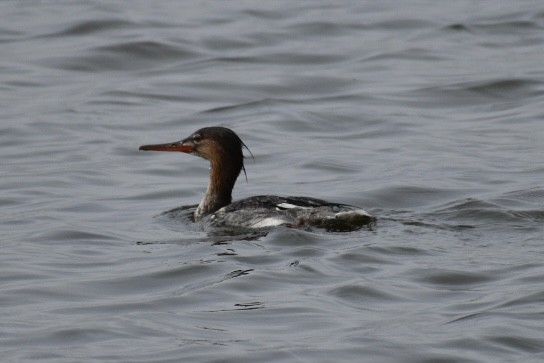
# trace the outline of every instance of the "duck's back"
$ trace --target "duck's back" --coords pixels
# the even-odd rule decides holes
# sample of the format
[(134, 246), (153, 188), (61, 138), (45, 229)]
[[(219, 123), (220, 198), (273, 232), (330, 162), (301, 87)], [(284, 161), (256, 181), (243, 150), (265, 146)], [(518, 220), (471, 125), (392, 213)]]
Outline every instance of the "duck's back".
[(234, 202), (220, 209), (210, 216), (210, 222), (217, 226), (222, 226), (248, 228), (262, 228), (283, 225), (295, 227), (312, 226), (321, 227), (332, 231), (336, 230), (341, 231), (358, 229), (375, 221), (375, 217), (363, 210), (349, 205), (334, 203), (319, 199), (306, 197), (284, 197), (269, 195), (261, 195), (247, 198)]

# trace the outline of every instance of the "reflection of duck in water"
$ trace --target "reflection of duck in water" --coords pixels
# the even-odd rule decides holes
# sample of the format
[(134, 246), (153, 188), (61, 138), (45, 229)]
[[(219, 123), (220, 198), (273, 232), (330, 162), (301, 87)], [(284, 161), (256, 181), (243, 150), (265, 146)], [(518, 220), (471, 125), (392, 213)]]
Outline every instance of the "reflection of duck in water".
[(140, 150), (169, 151), (182, 152), (199, 156), (210, 161), (211, 167), (209, 184), (206, 193), (194, 213), (195, 222), (207, 216), (212, 225), (251, 228), (258, 228), (285, 225), (296, 227), (308, 225), (322, 227), (332, 230), (353, 230), (374, 221), (375, 217), (360, 209), (350, 206), (307, 197), (283, 197), (266, 195), (250, 197), (231, 203), (231, 193), (238, 176), (244, 168), (242, 147), (247, 147), (235, 132), (227, 128), (221, 127), (206, 127), (195, 132), (186, 139), (171, 143), (140, 146)]

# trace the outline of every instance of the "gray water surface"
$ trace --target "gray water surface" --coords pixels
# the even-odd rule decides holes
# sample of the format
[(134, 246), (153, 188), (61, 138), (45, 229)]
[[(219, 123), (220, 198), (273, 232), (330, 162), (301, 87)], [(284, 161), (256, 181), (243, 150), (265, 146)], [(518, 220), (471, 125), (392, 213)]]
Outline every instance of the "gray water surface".
[[(4, 362), (539, 362), (544, 361), (544, 61), (544, 8), (539, 1), (439, 1), (202, 2), (0, 1), (0, 248), (0, 353)], [(240, 177), (234, 191), (235, 199), (261, 194), (304, 195), (360, 206), (379, 217), (376, 226), (349, 233), (327, 233), (321, 230), (277, 228), (267, 233), (232, 234), (190, 222), (188, 215), (205, 191), (208, 174), (207, 162), (185, 154), (138, 152), (139, 145), (180, 140), (202, 126), (223, 125), (235, 130), (255, 155), (245, 161), (249, 180)]]

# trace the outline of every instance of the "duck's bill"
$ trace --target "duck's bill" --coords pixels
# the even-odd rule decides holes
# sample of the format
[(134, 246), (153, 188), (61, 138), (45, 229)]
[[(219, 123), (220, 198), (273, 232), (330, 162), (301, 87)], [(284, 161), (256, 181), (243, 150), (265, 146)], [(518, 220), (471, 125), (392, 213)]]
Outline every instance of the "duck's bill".
[(139, 150), (152, 151), (157, 151), (180, 152), (189, 153), (193, 152), (193, 147), (182, 142), (173, 142), (175, 143), (156, 144), (139, 146)]

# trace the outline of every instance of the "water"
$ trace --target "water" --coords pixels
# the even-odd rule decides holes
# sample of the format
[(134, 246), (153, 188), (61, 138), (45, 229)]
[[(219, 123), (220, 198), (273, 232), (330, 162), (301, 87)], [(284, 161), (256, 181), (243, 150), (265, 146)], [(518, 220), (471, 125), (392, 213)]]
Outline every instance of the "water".
[[(207, 2), (5, 1), (0, 3), (0, 131), (1, 159), (0, 352), (5, 362), (317, 362), (540, 362), (544, 360), (544, 227), (544, 122), (544, 70), (543, 66), (544, 10), (539, 1), (493, 1), (438, 3), (433, 1), (389, 2)], [(361, 206), (379, 217), (376, 227), (347, 233), (277, 228), (267, 234), (232, 235), (187, 222), (188, 209), (166, 211), (198, 203), (208, 179), (205, 161), (186, 155), (138, 152), (139, 145), (179, 140), (202, 126), (225, 125), (237, 131), (255, 156), (247, 160), (248, 182), (241, 178), (234, 191), (235, 199), (260, 194), (305, 195)]]

